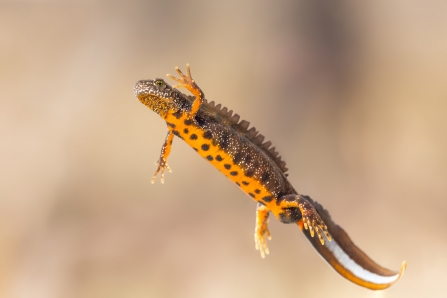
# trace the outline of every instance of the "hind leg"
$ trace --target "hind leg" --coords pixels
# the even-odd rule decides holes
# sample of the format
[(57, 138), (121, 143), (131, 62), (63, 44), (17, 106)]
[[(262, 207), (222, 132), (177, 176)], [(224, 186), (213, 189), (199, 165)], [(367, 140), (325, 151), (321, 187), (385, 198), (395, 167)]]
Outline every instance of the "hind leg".
[(269, 251), (265, 235), (270, 241), (271, 237), (268, 227), (268, 219), (270, 210), (262, 204), (258, 203), (256, 213), (256, 224), (254, 237), (256, 250), (259, 250), (263, 259), (267, 253), (269, 255)]
[(281, 222), (286, 223), (297, 223), (302, 220), (305, 230), (309, 229), (310, 233), (313, 238), (315, 231), (320, 239), (320, 243), (324, 245), (323, 233), (329, 241), (331, 241), (331, 237), (327, 229), (327, 227), (317, 212), (312, 204), (304, 197), (300, 195), (295, 195), (287, 195), (280, 197), (277, 201), (277, 205), (279, 205), (279, 211), (276, 211), (275, 215)]

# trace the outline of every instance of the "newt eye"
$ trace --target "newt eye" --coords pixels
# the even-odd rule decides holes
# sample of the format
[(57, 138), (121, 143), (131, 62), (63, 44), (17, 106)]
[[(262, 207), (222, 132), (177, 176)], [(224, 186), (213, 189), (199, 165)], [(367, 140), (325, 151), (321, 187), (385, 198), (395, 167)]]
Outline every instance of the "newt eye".
[(165, 84), (164, 82), (160, 80), (156, 80), (155, 83), (155, 85), (160, 86), (158, 87), (162, 87), (166, 85)]

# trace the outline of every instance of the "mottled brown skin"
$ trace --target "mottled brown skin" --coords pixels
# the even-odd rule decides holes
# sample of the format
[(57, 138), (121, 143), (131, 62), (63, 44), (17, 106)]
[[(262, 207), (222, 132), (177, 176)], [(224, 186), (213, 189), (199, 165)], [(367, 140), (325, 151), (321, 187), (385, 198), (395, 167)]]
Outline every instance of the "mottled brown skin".
[[(302, 196), (298, 195), (289, 182), (280, 167), (269, 155), (269, 151), (263, 149), (247, 136), (243, 129), (236, 130), (230, 124), (230, 119), (218, 113), (219, 110), (210, 105), (201, 104), (198, 108), (194, 106), (197, 100), (204, 103), (204, 95), (192, 79), (188, 70), (188, 77), (177, 70), (182, 79), (176, 79), (181, 85), (191, 91), (197, 97), (191, 98), (174, 89), (161, 79), (139, 81), (135, 87), (135, 92), (140, 101), (162, 116), (167, 123), (168, 134), (162, 149), (156, 174), (161, 171), (163, 180), (163, 172), (167, 165), (167, 157), (170, 151), (172, 134), (187, 142), (192, 148), (234, 182), (248, 195), (271, 212), (283, 223), (296, 223), (304, 218), (306, 230), (309, 226), (312, 236), (315, 229), (322, 244), (324, 242), (323, 233), (330, 240), (327, 228), (312, 205)], [(258, 222), (255, 233), (256, 248), (260, 249), (262, 257), (269, 252), (264, 237), (267, 226), (268, 212), (258, 212), (266, 218)]]
[[(180, 138), (190, 145), (194, 150), (236, 184), (250, 197), (258, 203), (257, 208), (255, 235), (256, 248), (260, 250), (262, 258), (269, 253), (265, 237), (271, 238), (268, 228), (268, 216), (271, 211), (282, 223), (297, 223), (302, 230), (309, 229), (311, 235), (306, 235), (320, 254), (341, 274), (352, 281), (365, 287), (374, 288), (374, 286), (357, 281), (355, 277), (350, 277), (332, 256), (330, 251), (323, 246), (325, 239), (331, 241), (331, 229), (337, 234), (343, 234), (338, 230), (344, 231), (332, 222), (328, 213), (319, 205), (314, 202), (308, 197), (299, 195), (287, 179), (285, 164), (277, 154), (270, 142), (262, 143), (264, 139), (254, 128), (248, 129), (249, 123), (243, 120), (239, 122), (239, 116), (227, 111), (227, 109), (213, 103), (207, 103), (201, 90), (192, 78), (187, 64), (187, 76), (176, 68), (180, 78), (167, 75), (179, 83), (179, 87), (183, 87), (189, 90), (194, 96), (187, 96), (170, 86), (163, 79), (147, 80), (142, 80), (136, 83), (134, 90), (135, 94), (141, 102), (160, 115), (167, 123), (168, 132), (159, 157), (157, 170), (152, 181), (153, 182), (160, 171), (163, 183), (165, 170), (170, 170), (167, 164), (167, 159), (172, 146), (173, 136)], [(353, 243), (346, 240), (347, 248), (356, 248)], [(313, 241), (314, 230), (318, 234), (318, 240)], [(382, 271), (390, 275), (394, 271)], [(368, 257), (359, 254), (360, 259)], [(330, 223), (329, 230), (326, 224)]]

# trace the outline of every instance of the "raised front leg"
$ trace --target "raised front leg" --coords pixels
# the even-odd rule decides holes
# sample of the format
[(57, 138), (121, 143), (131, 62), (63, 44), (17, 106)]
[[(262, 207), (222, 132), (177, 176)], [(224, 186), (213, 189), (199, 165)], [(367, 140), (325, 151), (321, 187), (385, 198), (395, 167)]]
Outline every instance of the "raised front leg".
[(200, 89), (192, 78), (189, 64), (186, 64), (186, 68), (187, 74), (186, 76), (180, 71), (178, 67), (175, 67), (175, 69), (181, 78), (177, 78), (169, 74), (167, 76), (171, 79), (179, 83), (179, 85), (173, 86), (177, 88), (179, 87), (183, 87), (189, 90), (195, 97), (195, 99), (192, 105), (191, 111), (190, 111), (188, 116), (190, 119), (194, 117), (199, 109), (204, 99), (204, 94), (201, 89)]
[(153, 184), (155, 181), (157, 175), (161, 170), (161, 183), (164, 183), (164, 175), (166, 168), (169, 172), (173, 172), (172, 171), (167, 164), (167, 157), (169, 156), (171, 149), (173, 139), (174, 135), (171, 130), (168, 130), (168, 132), (164, 143), (162, 147), (159, 159), (156, 163), (158, 166), (156, 171), (152, 179), (151, 183)]
[(280, 209), (279, 214), (275, 214), (282, 222), (287, 223), (295, 223), (302, 224), (306, 230), (309, 229), (311, 237), (314, 237), (314, 231), (316, 232), (322, 245), (324, 245), (323, 233), (330, 242), (331, 238), (326, 225), (321, 218), (317, 212), (312, 204), (304, 197), (300, 195), (291, 195), (287, 195), (280, 197), (277, 201), (279, 205)]
[(265, 237), (265, 234), (270, 241), (271, 237), (268, 227), (268, 223), (269, 211), (265, 206), (258, 202), (256, 213), (256, 224), (254, 237), (255, 241), (255, 246), (256, 250), (260, 250), (261, 256), (264, 259), (266, 254), (269, 254), (269, 251)]

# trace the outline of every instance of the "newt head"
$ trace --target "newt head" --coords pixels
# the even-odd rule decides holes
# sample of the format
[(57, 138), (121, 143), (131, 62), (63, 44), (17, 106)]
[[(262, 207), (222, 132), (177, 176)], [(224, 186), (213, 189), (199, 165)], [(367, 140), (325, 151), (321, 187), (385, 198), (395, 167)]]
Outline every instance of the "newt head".
[(155, 112), (164, 118), (169, 113), (173, 113), (183, 109), (189, 109), (191, 105), (190, 101), (179, 91), (168, 84), (162, 79), (156, 79), (154, 80), (141, 80), (136, 83), (134, 89), (134, 93), (141, 102)]

